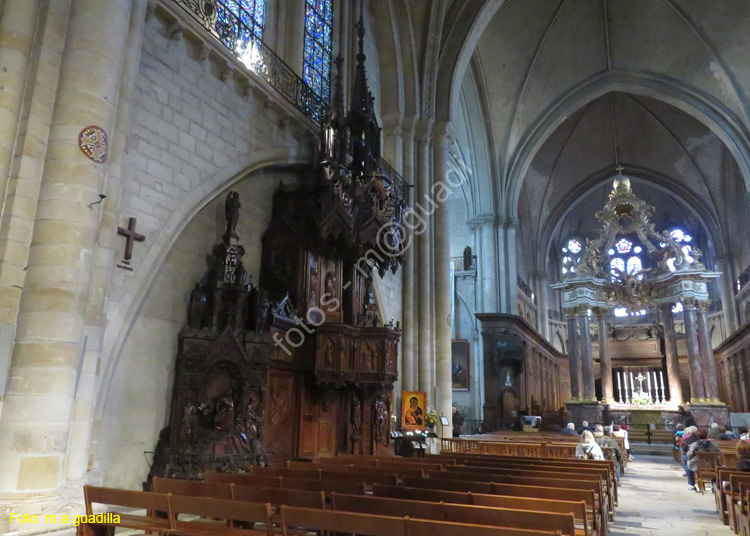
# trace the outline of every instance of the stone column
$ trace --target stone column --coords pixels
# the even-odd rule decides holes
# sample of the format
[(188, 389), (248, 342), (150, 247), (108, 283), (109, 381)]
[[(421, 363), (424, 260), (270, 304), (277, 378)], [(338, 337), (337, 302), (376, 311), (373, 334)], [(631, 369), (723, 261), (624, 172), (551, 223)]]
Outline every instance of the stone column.
[(506, 220), (504, 225), (505, 229), (505, 254), (504, 258), (506, 267), (505, 272), (506, 273), (505, 288), (507, 298), (505, 302), (508, 305), (505, 311), (509, 314), (518, 314), (518, 287), (517, 272), (516, 249), (516, 231), (519, 221), (517, 217), (513, 216), (509, 216)]
[(585, 311), (577, 314), (579, 324), (580, 336), (580, 348), (581, 370), (583, 389), (583, 399), (589, 401), (596, 401), (592, 348), (589, 320), (588, 313)]
[(691, 403), (696, 403), (705, 402), (706, 396), (703, 380), (703, 369), (698, 339), (697, 316), (695, 305), (695, 301), (691, 299), (687, 299), (683, 301), (684, 311), (684, 317), (688, 357), (690, 369)]
[(571, 396), (572, 400), (579, 400), (581, 397), (580, 362), (578, 338), (576, 323), (576, 318), (572, 312), (569, 312), (567, 320), (568, 330), (568, 353), (569, 359)]
[(0, 163), (0, 204), (5, 199), (6, 187), (16, 136), (19, 117), (26, 87), (26, 80), (38, 18), (40, 0), (25, 0), (18, 2), (5, 2), (0, 17), (0, 64), (2, 68), (0, 75), (0, 83), (2, 87), (0, 94)]
[(497, 264), (498, 260), (497, 249), (497, 219), (494, 214), (486, 214), (475, 218), (474, 222), (477, 226), (480, 237), (481, 250), (478, 256), (478, 274), (481, 270), (480, 289), (479, 297), (483, 312), (500, 312), (497, 279)]
[(546, 272), (535, 272), (535, 284), (537, 303), (537, 313), (538, 331), (547, 341), (551, 341), (549, 322), (548, 282), (548, 276)]
[(614, 402), (614, 398), (611, 363), (610, 348), (606, 320), (607, 309), (601, 308), (597, 308), (595, 312), (597, 316), (598, 324), (599, 350), (599, 356), (601, 377), (602, 397), (604, 403)]
[(680, 369), (676, 338), (674, 319), (672, 311), (673, 303), (661, 305), (660, 310), (663, 319), (665, 344), (666, 362), (668, 382), (670, 394), (670, 402), (673, 404), (683, 404), (682, 388), (680, 381)]
[[(450, 233), (447, 200), (440, 195), (440, 184), (447, 189), (446, 175), (448, 155), (446, 133), (447, 125), (440, 125), (433, 140), (434, 159), (433, 192), (437, 206), (434, 216), (435, 233), (434, 238), (434, 285), (435, 307), (436, 403), (437, 412), (452, 422), (452, 381), (451, 358), (451, 293), (452, 289), (450, 263)], [(444, 437), (452, 437), (452, 425), (441, 427)]]
[(3, 460), (3, 469), (0, 473), (0, 495), (43, 490), (50, 496), (59, 495), (63, 486), (65, 450), (68, 440), (74, 390), (82, 349), (82, 341), (96, 233), (99, 223), (96, 212), (86, 209), (86, 203), (97, 199), (102, 190), (106, 165), (92, 162), (78, 148), (78, 134), (84, 126), (97, 125), (109, 133), (113, 132), (121, 71), (129, 24), (131, 0), (73, 0), (42, 181), (24, 289), (22, 294), (10, 372), (11, 379), (0, 417), (0, 456)]
[[(402, 334), (403, 390), (415, 390), (417, 386), (418, 371), (417, 367), (418, 361), (415, 357), (415, 350), (417, 346), (418, 319), (415, 313), (414, 301), (415, 291), (415, 258), (417, 254), (416, 236), (412, 229), (406, 228), (406, 232), (410, 234), (411, 239), (408, 243), (412, 245), (407, 252), (403, 268), (402, 285)], [(404, 119), (403, 136), (403, 176), (405, 180), (413, 184), (417, 183), (414, 162), (414, 118)], [(407, 188), (410, 208), (414, 206), (413, 188)]]
[(433, 370), (432, 328), (434, 316), (432, 306), (433, 291), (432, 284), (432, 253), (431, 242), (433, 233), (432, 224), (432, 218), (426, 212), (430, 206), (425, 200), (433, 198), (430, 189), (430, 174), (431, 164), (429, 160), (430, 150), (430, 135), (433, 124), (428, 120), (420, 120), (417, 126), (417, 139), (418, 145), (415, 159), (418, 168), (417, 179), (417, 191), (414, 209), (416, 213), (423, 221), (418, 241), (418, 294), (419, 301), (414, 311), (418, 314), (418, 359), (419, 367), (418, 386), (420, 391), (426, 392), (430, 405), (435, 404), (432, 378)]
[(704, 384), (706, 391), (706, 396), (709, 400), (719, 402), (719, 397), (718, 380), (715, 359), (712, 346), (710, 331), (707, 320), (707, 311), (709, 302), (705, 301), (697, 301), (697, 327), (700, 353), (704, 369)]
[(736, 302), (734, 295), (734, 280), (730, 253), (720, 257), (715, 260), (716, 266), (716, 270), (722, 273), (719, 280), (721, 295), (723, 315), (727, 331), (726, 330), (727, 337), (739, 328)]

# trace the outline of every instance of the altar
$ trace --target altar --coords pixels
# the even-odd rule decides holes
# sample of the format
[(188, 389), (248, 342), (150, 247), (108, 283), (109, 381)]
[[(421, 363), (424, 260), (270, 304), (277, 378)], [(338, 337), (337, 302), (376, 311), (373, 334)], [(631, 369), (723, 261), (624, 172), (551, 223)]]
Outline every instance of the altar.
[[(707, 319), (709, 300), (708, 283), (721, 275), (709, 270), (700, 262), (701, 252), (695, 247), (689, 256), (668, 232), (657, 233), (650, 219), (655, 209), (635, 195), (628, 178), (620, 175), (615, 179), (607, 204), (595, 215), (602, 226), (595, 240), (589, 240), (576, 262), (569, 258), (565, 280), (550, 286), (561, 291), (568, 332), (568, 352), (570, 367), (571, 400), (566, 403), (568, 419), (575, 422), (606, 423), (632, 419), (633, 415), (647, 412), (665, 426), (681, 421), (685, 412), (691, 411), (698, 425), (707, 426), (713, 423), (729, 424), (729, 409), (719, 398), (718, 380)], [(601, 399), (597, 398), (595, 387), (595, 364), (592, 347), (591, 321), (596, 319), (599, 334), (608, 333), (607, 321), (615, 307), (638, 315), (658, 310), (663, 324), (665, 367), (624, 367), (613, 371), (608, 336), (599, 336), (599, 368), (601, 380)], [(683, 395), (673, 313), (676, 304), (680, 304), (684, 317), (690, 384), (689, 402)], [(611, 254), (624, 243), (643, 252), (643, 263), (623, 265), (611, 261)]]

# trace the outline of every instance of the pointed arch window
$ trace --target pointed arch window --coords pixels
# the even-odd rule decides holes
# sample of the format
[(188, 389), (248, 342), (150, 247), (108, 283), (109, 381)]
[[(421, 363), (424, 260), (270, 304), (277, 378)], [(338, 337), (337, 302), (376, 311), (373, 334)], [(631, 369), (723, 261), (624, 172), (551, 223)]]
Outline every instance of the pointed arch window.
[(303, 61), (303, 79), (325, 102), (329, 102), (332, 55), (333, 11), (333, 0), (305, 0), (305, 9), (304, 52)]

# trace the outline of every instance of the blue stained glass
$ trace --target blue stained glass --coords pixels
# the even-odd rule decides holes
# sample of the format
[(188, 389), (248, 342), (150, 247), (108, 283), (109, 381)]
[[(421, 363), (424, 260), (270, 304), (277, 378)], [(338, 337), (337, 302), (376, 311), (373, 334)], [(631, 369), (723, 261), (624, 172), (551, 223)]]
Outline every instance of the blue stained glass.
[(217, 15), (215, 29), (220, 40), (229, 48), (239, 53), (244, 53), (248, 48), (249, 42), (262, 38), (265, 8), (265, 0), (216, 0), (215, 5)]
[(328, 100), (330, 91), (331, 61), (331, 40), (333, 19), (332, 0), (306, 0), (305, 7), (305, 24), (303, 70), (303, 79), (323, 100)]

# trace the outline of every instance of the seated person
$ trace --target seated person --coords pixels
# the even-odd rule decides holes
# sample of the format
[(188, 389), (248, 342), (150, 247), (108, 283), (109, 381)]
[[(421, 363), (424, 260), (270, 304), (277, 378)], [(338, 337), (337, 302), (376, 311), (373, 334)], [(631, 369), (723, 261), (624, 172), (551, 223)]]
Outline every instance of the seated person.
[(577, 436), (578, 434), (575, 429), (575, 424), (571, 422), (567, 424), (566, 428), (563, 428), (562, 432), (562, 435), (573, 436)]
[(714, 441), (707, 439), (707, 433), (703, 431), (699, 431), (697, 434), (698, 440), (691, 444), (686, 454), (687, 462), (689, 491), (698, 491), (695, 487), (695, 476), (698, 470), (698, 459), (697, 452), (702, 451), (712, 451), (717, 452), (720, 450)]
[(619, 481), (620, 475), (620, 468), (622, 461), (622, 453), (618, 442), (611, 437), (611, 426), (604, 427), (601, 425), (596, 425), (594, 435), (596, 442), (601, 448), (608, 447), (614, 450), (616, 475), (617, 480)]
[(581, 435), (580, 441), (576, 448), (576, 458), (588, 460), (604, 460), (603, 452), (595, 440), (592, 432), (588, 430), (585, 430)]

